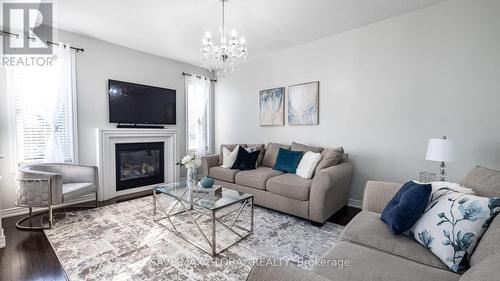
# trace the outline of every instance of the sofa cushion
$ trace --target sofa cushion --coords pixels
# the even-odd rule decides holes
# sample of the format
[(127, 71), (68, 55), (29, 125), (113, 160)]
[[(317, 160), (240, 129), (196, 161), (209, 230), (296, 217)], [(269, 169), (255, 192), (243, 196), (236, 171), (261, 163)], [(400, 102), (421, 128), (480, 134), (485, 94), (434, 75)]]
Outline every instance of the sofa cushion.
[(381, 217), (382, 221), (386, 223), (391, 231), (395, 234), (400, 234), (410, 229), (413, 225), (421, 216), (427, 206), (427, 203), (432, 189), (431, 184), (421, 184), (411, 181), (409, 181), (404, 184), (394, 196), (387, 204), (384, 209)]
[(275, 170), (277, 170), (289, 173), (295, 173), (299, 163), (303, 155), (303, 151), (293, 151), (281, 148), (280, 147), (275, 164), (273, 168)]
[[(321, 160), (316, 167), (315, 173), (317, 173), (321, 170), (338, 164), (338, 163), (342, 162), (344, 158), (344, 151), (342, 147), (338, 147), (340, 148), (328, 149), (324, 149), (321, 154)], [(345, 159), (344, 161), (347, 161), (347, 155), (345, 155)]]
[(227, 168), (231, 169), (233, 165), (237, 158), (239, 150), (240, 145), (237, 145), (232, 151), (226, 147), (222, 147), (223, 162), (219, 165), (223, 168)]
[(383, 251), (430, 266), (443, 269), (449, 268), (438, 258), (423, 246), (405, 235), (395, 235), (391, 233), (387, 226), (380, 220), (380, 213), (366, 211), (362, 211), (352, 219), (350, 223), (343, 229), (341, 236), (342, 240), (351, 242)]
[(262, 160), (264, 156), (265, 152), (265, 144), (247, 144), (247, 150), (251, 151), (250, 152), (258, 150), (260, 151), (259, 155), (257, 159), (257, 166), (261, 166), (262, 164)]
[[(319, 264), (313, 268), (313, 272), (332, 280), (367, 281), (367, 280), (386, 281), (427, 281), (431, 280), (448, 281), (459, 281), (460, 275), (452, 272), (428, 266), (403, 258), (380, 251), (345, 242), (337, 242), (322, 258), (326, 265)], [(338, 261), (349, 261), (349, 266), (340, 266), (328, 265), (327, 261)]]
[(291, 150), (296, 151), (301, 151), (305, 153), (306, 152), (310, 151), (316, 153), (320, 153), (324, 150), (323, 149), (322, 147), (315, 147), (302, 144), (296, 142), (292, 142), (291, 149)]
[(84, 195), (92, 194), (95, 190), (95, 185), (92, 183), (64, 183), (62, 187), (63, 193), (63, 203), (66, 202), (77, 199)]
[(223, 168), (219, 166), (216, 166), (209, 169), (209, 175), (214, 178), (220, 180), (234, 183), (235, 181), (235, 175), (240, 171), (236, 169)]
[(495, 254), (500, 253), (500, 216), (497, 215), (490, 225), (488, 229), (484, 234), (470, 258), (470, 266), (473, 267), (484, 260), (490, 256)]
[(262, 162), (262, 166), (269, 167), (271, 168), (274, 167), (279, 149), (279, 148), (290, 149), (289, 145), (280, 144), (276, 143), (269, 143), (264, 154), (264, 156)]
[(252, 170), (256, 168), (256, 165), (257, 161), (260, 151), (256, 151), (250, 152), (247, 151), (248, 148), (245, 148), (239, 147), (237, 156), (235, 161), (233, 164), (232, 169), (248, 170)]
[(469, 258), (472, 254), (477, 243), (487, 229), (489, 225), (494, 218), (500, 211), (500, 198), (491, 198), (478, 196), (456, 192), (448, 189), (440, 189), (432, 194), (427, 208), (422, 216), (408, 232), (407, 234), (426, 247), (448, 265), (452, 271), (459, 272), (467, 268)]
[[(222, 165), (223, 163), (223, 147), (225, 147), (231, 151), (231, 152), (239, 145), (237, 144), (221, 144), (220, 146), (219, 159), (219, 163), (217, 164)], [(245, 148), (248, 146), (245, 144), (238, 144), (242, 147)]]
[(462, 182), (465, 186), (473, 189), (477, 195), (481, 196), (490, 197), (500, 197), (500, 171), (498, 171), (479, 166), (475, 166), (472, 170), (466, 177)]
[(266, 188), (269, 192), (291, 198), (304, 201), (308, 201), (309, 199), (310, 188), (313, 180), (303, 178), (295, 174), (285, 174), (277, 176), (271, 178), (267, 181)]
[(315, 153), (311, 151), (307, 151), (303, 156), (297, 168), (296, 173), (299, 176), (306, 179), (310, 179), (313, 177), (315, 169), (317, 165), (321, 159), (321, 154), (319, 153)]
[(500, 254), (496, 254), (489, 257), (478, 264), (472, 267), (464, 273), (460, 280), (461, 281), (489, 281), (496, 280), (500, 279), (500, 269), (499, 265), (500, 261)]
[(265, 190), (266, 186), (266, 183), (269, 178), (283, 174), (283, 172), (274, 170), (268, 167), (259, 167), (253, 170), (242, 171), (236, 174), (235, 179), (235, 183), (241, 185), (258, 189)]

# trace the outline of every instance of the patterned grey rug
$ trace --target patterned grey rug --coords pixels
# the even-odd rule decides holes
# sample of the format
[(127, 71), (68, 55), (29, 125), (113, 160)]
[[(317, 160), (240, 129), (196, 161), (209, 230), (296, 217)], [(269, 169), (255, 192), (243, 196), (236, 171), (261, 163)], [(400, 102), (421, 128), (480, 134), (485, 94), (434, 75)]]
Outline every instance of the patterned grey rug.
[[(54, 229), (44, 231), (66, 272), (70, 280), (245, 280), (253, 264), (260, 258), (266, 257), (295, 262), (304, 267), (308, 267), (308, 262), (317, 259), (336, 242), (343, 227), (329, 222), (320, 228), (312, 226), (310, 222), (267, 209), (255, 207), (254, 224), (254, 233), (245, 240), (213, 258), (176, 236), (159, 223), (152, 221), (153, 212), (152, 197), (145, 197), (139, 199), (90, 210), (69, 213), (63, 218), (56, 220)], [(195, 226), (188, 223), (181, 217), (173, 223), (181, 226), (182, 230), (196, 237)], [(218, 228), (217, 237), (224, 237), (223, 241), (231, 242), (230, 234)], [(166, 197), (162, 197), (163, 204), (171, 204)], [(202, 229), (208, 229), (209, 223), (201, 223)], [(198, 240), (202, 243), (202, 237), (198, 234)], [(248, 214), (242, 214), (243, 221)]]

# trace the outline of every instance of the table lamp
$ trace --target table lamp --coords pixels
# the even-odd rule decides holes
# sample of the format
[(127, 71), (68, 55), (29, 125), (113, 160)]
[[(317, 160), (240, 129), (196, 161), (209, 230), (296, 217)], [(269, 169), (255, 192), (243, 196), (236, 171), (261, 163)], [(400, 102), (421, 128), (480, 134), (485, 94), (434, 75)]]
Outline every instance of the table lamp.
[(445, 172), (446, 167), (445, 162), (454, 162), (454, 143), (445, 136), (440, 139), (430, 139), (428, 144), (427, 151), (425, 159), (431, 161), (436, 161), (441, 162), (440, 167), (440, 180), (445, 182), (446, 170)]

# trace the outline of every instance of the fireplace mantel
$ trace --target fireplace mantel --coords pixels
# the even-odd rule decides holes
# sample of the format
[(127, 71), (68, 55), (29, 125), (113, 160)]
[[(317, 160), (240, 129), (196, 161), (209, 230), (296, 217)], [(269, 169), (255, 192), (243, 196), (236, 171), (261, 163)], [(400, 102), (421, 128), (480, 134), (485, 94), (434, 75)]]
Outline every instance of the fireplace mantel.
[(179, 177), (179, 170), (175, 164), (179, 157), (177, 153), (177, 137), (178, 131), (173, 129), (106, 129), (96, 128), (97, 152), (97, 163), (99, 170), (99, 191), (98, 193), (99, 201), (107, 200), (118, 196), (141, 191), (151, 190), (154, 185), (147, 186), (118, 191), (116, 189), (116, 165), (115, 144), (124, 143), (164, 142), (164, 162), (165, 160), (164, 170), (165, 182), (175, 182)]

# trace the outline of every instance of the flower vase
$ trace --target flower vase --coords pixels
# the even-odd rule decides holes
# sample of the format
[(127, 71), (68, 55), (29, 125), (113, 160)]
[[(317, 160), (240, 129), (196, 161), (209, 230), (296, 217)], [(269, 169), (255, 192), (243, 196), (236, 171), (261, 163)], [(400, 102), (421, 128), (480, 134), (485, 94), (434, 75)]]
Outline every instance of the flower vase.
[(198, 173), (196, 168), (192, 167), (187, 169), (187, 179), (186, 177), (187, 183), (187, 187), (190, 188), (194, 188), (197, 186), (198, 182)]

